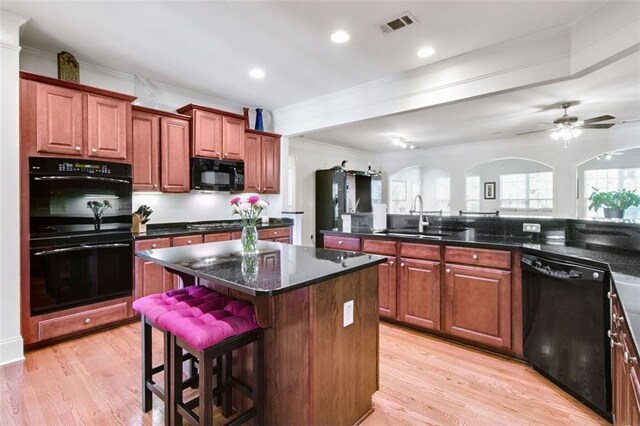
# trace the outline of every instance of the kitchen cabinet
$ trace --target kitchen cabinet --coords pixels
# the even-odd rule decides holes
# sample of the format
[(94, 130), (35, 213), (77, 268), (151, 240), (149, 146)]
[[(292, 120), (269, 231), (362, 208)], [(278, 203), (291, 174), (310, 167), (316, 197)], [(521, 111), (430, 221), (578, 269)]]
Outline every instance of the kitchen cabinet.
[(610, 335), (612, 364), (612, 384), (614, 425), (626, 426), (640, 424), (640, 382), (638, 378), (638, 358), (622, 308), (619, 303), (614, 290), (610, 293), (612, 301), (612, 319)]
[(133, 191), (159, 191), (176, 193), (181, 192), (189, 192), (190, 188), (189, 147), (189, 132), (190, 124), (189, 117), (142, 107), (134, 106), (132, 114), (133, 142)]
[(181, 193), (190, 191), (189, 154), (189, 121), (187, 120), (166, 117), (162, 117), (160, 121), (161, 130), (160, 134), (161, 160), (161, 170), (162, 188), (163, 192)]
[[(200, 244), (204, 242), (203, 234), (195, 234), (193, 235), (181, 236), (172, 238), (172, 246), (175, 247)], [(175, 289), (184, 287), (181, 279), (177, 274), (172, 274), (173, 276), (173, 288)]]
[(440, 329), (440, 266), (440, 262), (405, 258), (400, 258), (399, 299), (398, 320), (410, 324), (416, 325), (424, 328), (438, 330)]
[(21, 139), (30, 156), (66, 156), (90, 159), (123, 162), (131, 162), (131, 103), (135, 97), (91, 87), (76, 83), (21, 72)]
[(378, 296), (379, 316), (390, 319), (396, 319), (397, 313), (397, 265), (396, 260), (397, 244), (393, 241), (386, 241), (380, 240), (364, 239), (362, 242), (362, 251), (366, 253), (387, 256), (387, 260), (385, 263), (378, 265)]
[(205, 234), (204, 236), (204, 243), (227, 241), (231, 240), (231, 233), (226, 233)]
[(242, 115), (206, 107), (189, 104), (177, 110), (178, 113), (192, 117), (191, 141), (191, 155), (197, 157), (212, 158), (235, 161), (243, 161), (245, 157), (245, 121)]
[[(134, 266), (135, 270), (134, 275), (134, 297), (135, 299), (152, 294), (164, 293), (170, 290), (174, 289), (174, 281), (172, 275), (164, 269), (161, 265), (144, 260), (136, 256)], [(151, 250), (171, 247), (171, 238), (160, 238), (156, 239), (135, 241), (135, 251)]]
[(250, 130), (246, 130), (245, 143), (245, 192), (268, 193), (276, 194), (280, 192), (280, 135)]
[(445, 263), (444, 317), (444, 331), (449, 334), (498, 348), (511, 348), (511, 272), (483, 267), (459, 265)]
[(334, 249), (350, 251), (361, 251), (361, 241), (359, 238), (338, 236), (334, 235), (326, 235), (324, 238), (324, 249)]
[(284, 227), (282, 228), (274, 228), (262, 229), (258, 230), (258, 238), (261, 240), (282, 242), (286, 243), (290, 243), (291, 236), (290, 227)]

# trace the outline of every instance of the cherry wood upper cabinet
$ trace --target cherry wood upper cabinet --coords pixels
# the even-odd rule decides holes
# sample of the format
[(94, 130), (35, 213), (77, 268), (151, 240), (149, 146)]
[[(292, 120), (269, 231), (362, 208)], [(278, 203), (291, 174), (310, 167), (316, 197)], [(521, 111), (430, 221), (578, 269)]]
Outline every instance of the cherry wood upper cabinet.
[(261, 190), (261, 175), (262, 161), (261, 136), (253, 133), (247, 133), (245, 137), (245, 192), (254, 192), (259, 193)]
[(78, 91), (36, 82), (36, 128), (37, 152), (42, 153), (73, 155), (83, 156), (83, 93)]
[(160, 116), (155, 114), (138, 110), (134, 109), (132, 113), (133, 171), (133, 191), (160, 191)]
[(161, 161), (162, 190), (165, 192), (189, 192), (190, 187), (189, 182), (190, 175), (189, 170), (189, 120), (166, 117), (161, 117), (160, 121)]
[(233, 117), (223, 116), (222, 121), (223, 136), (222, 139), (223, 143), (222, 150), (222, 158), (226, 160), (243, 160), (245, 157), (245, 120)]
[(398, 320), (426, 328), (440, 330), (440, 266), (440, 262), (404, 258), (400, 258), (400, 277), (398, 285), (399, 291), (399, 305)]
[(511, 348), (511, 272), (483, 267), (455, 265), (446, 263), (445, 267), (444, 318), (444, 329), (447, 333), (483, 344), (499, 348)]
[(127, 159), (128, 133), (128, 129), (130, 121), (130, 103), (121, 100), (108, 98), (91, 94), (87, 94), (87, 127), (88, 133), (87, 144), (89, 157), (113, 159)]
[(244, 146), (245, 140), (244, 135), (245, 125), (244, 116), (221, 110), (189, 104), (177, 110), (178, 113), (192, 117), (192, 144), (192, 156), (230, 160), (244, 160)]
[(280, 192), (280, 142), (279, 138), (268, 136), (262, 136), (262, 167), (261, 192), (266, 193), (276, 194)]
[(247, 129), (245, 132), (245, 192), (252, 192), (276, 194), (280, 192), (280, 135)]
[(117, 162), (128, 162), (132, 161), (131, 144), (131, 103), (135, 97), (62, 80), (21, 72), (20, 97), (21, 142), (28, 155), (37, 156), (67, 156), (91, 159), (104, 159)]
[(205, 111), (193, 110), (192, 148), (193, 156), (213, 158), (221, 158), (222, 146), (222, 118), (220, 115)]

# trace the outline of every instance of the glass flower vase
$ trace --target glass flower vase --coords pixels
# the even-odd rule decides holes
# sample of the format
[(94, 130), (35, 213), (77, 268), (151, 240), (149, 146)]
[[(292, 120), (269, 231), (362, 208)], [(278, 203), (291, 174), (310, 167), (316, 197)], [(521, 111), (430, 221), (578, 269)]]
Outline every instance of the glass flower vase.
[(241, 238), (242, 248), (243, 254), (254, 254), (258, 252), (257, 248), (258, 244), (258, 233), (255, 225), (247, 225), (243, 227)]

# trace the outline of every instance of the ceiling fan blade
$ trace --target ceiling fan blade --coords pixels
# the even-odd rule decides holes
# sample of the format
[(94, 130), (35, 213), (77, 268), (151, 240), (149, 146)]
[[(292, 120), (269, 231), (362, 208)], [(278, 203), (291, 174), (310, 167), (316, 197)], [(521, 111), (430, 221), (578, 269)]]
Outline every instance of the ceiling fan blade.
[(615, 125), (615, 123), (602, 123), (598, 124), (586, 124), (580, 127), (583, 129), (608, 129)]
[(602, 115), (604, 116), (595, 117), (588, 119), (584, 120), (585, 125), (586, 124), (593, 123), (601, 121), (610, 120), (616, 118), (610, 115)]
[(522, 135), (537, 133), (550, 131), (555, 129), (545, 129), (543, 130), (530, 131), (516, 134), (519, 136)]

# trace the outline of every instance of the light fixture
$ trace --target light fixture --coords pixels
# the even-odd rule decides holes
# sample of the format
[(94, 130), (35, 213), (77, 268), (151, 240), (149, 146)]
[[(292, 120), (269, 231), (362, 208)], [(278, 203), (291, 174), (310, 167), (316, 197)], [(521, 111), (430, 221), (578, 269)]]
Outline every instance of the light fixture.
[(582, 129), (573, 125), (568, 123), (558, 126), (550, 135), (553, 140), (557, 140), (562, 139), (565, 143), (565, 148), (572, 139), (579, 137), (582, 133)]
[(331, 36), (331, 40), (335, 43), (340, 44), (345, 43), (350, 40), (350, 35), (346, 32), (342, 30), (339, 30), (334, 32)]
[(393, 145), (399, 147), (403, 149), (412, 149), (410, 150), (416, 149), (415, 145), (408, 143), (404, 140), (404, 138), (398, 136), (394, 136), (391, 140)]
[(435, 49), (431, 47), (424, 47), (420, 49), (419, 49), (417, 53), (417, 56), (420, 58), (426, 58), (431, 56), (435, 54)]
[(261, 79), (265, 77), (265, 71), (259, 68), (253, 68), (249, 73), (250, 76), (255, 79)]

